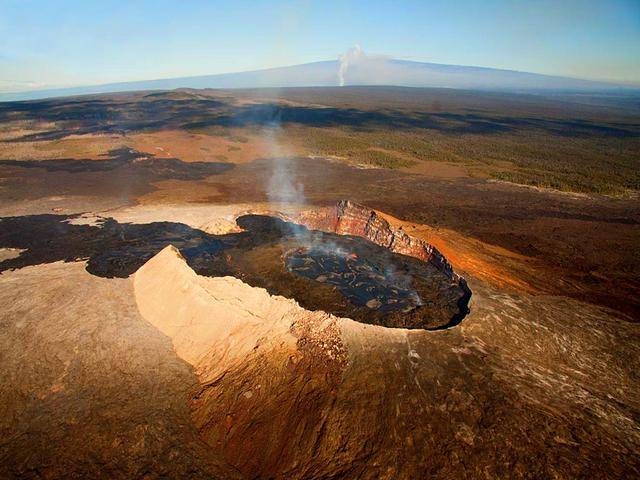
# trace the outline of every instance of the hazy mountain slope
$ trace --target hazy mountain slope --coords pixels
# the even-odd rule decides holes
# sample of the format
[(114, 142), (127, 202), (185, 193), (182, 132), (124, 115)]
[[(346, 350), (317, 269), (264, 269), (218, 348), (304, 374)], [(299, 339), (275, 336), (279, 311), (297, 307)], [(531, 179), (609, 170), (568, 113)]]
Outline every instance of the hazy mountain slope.
[[(419, 87), (440, 87), (466, 89), (531, 92), (536, 91), (594, 92), (619, 91), (633, 92), (639, 89), (608, 83), (500, 69), (439, 64), (369, 57), (363, 54), (343, 67), (344, 85), (389, 85)], [(0, 94), (0, 101), (10, 101), (85, 94), (141, 90), (165, 90), (179, 88), (249, 88), (272, 87), (334, 86), (340, 85), (340, 61), (333, 60), (269, 69), (235, 73), (116, 83), (92, 86), (86, 86)]]

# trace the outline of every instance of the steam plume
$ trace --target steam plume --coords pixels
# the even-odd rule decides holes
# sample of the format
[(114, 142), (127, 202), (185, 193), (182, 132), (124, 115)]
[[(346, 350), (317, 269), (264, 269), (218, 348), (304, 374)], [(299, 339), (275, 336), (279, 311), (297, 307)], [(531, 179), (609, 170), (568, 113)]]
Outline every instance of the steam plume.
[(264, 129), (263, 135), (269, 148), (269, 156), (273, 162), (273, 169), (267, 185), (267, 195), (270, 203), (274, 204), (281, 203), (304, 204), (305, 200), (303, 185), (295, 181), (294, 168), (294, 161), (291, 154), (280, 140), (282, 136), (281, 124), (278, 112), (273, 121), (267, 126)]
[(340, 87), (345, 85), (345, 75), (350, 65), (358, 61), (366, 59), (366, 56), (360, 45), (356, 44), (356, 45), (348, 50), (343, 54), (339, 55), (339, 60), (340, 64), (338, 74), (338, 79)]

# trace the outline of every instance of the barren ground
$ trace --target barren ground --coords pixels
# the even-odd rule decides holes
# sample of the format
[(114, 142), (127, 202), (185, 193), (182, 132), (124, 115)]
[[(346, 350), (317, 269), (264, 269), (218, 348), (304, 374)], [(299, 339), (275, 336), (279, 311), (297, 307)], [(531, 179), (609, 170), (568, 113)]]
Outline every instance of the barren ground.
[[(566, 100), (427, 91), (295, 90), (280, 92), (174, 92), (166, 94), (131, 94), (1, 105), (0, 114), (0, 217), (0, 232), (0, 476), (6, 478), (632, 478), (640, 476), (640, 206), (628, 172), (637, 170), (637, 111), (625, 104), (589, 105)], [(132, 228), (165, 221), (178, 230), (219, 236), (240, 234), (236, 219), (249, 213), (298, 219), (300, 212), (330, 207), (343, 198), (376, 210), (393, 226), (436, 247), (472, 289), (470, 312), (457, 327), (439, 331), (382, 327), (300, 306), (295, 299), (273, 294), (245, 278), (198, 275), (185, 259), (194, 254), (166, 236), (130, 275), (116, 254), (108, 271), (127, 271), (127, 278), (104, 278), (91, 268), (97, 236), (88, 238), (82, 250), (71, 241), (63, 258), (49, 259), (47, 247), (61, 249), (62, 230), (37, 230), (41, 255), (12, 244), (21, 236), (5, 225), (22, 225), (27, 215), (80, 215), (69, 222), (98, 228), (106, 217)], [(495, 180), (497, 171), (518, 171), (517, 182), (530, 184), (547, 162), (566, 163), (546, 170), (565, 192)], [(274, 199), (272, 183), (283, 156), (298, 197)], [(275, 102), (281, 102), (280, 128), (269, 127)], [(608, 178), (595, 165), (603, 159), (614, 164)], [(585, 160), (579, 183), (571, 168)], [(147, 250), (125, 234), (120, 241)], [(598, 184), (617, 196), (599, 195)]]

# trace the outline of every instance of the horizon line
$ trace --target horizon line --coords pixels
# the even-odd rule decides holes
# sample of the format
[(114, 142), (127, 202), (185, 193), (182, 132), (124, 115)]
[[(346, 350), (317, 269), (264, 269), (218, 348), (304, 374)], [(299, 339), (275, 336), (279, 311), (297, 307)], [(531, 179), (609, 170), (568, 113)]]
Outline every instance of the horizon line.
[[(227, 72), (179, 75), (163, 77), (121, 80), (98, 83), (86, 83), (55, 85), (22, 90), (0, 90), (0, 95), (15, 95), (79, 88), (105, 87), (138, 82), (150, 82), (170, 80), (198, 78), (212, 76), (219, 76), (258, 72), (313, 64), (333, 62), (339, 63), (340, 59), (330, 59), (326, 60), (318, 60), (294, 64), (289, 64), (244, 70), (227, 71)], [(532, 74), (552, 78), (568, 79), (588, 82), (609, 84), (613, 87), (640, 88), (640, 81), (630, 80), (626, 81), (597, 78), (590, 78), (568, 75), (543, 73), (499, 67), (492, 67), (480, 65), (466, 65), (417, 60), (403, 58), (387, 57), (388, 60), (432, 65), (475, 68), (525, 74)]]

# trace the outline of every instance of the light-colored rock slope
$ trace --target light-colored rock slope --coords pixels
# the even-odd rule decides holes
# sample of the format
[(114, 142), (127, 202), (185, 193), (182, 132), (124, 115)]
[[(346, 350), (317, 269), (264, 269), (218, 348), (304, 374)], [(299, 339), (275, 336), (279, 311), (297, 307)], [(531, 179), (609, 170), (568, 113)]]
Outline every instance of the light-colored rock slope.
[(294, 302), (251, 287), (234, 278), (205, 278), (195, 275), (174, 248), (166, 248), (134, 274), (135, 297), (142, 316), (170, 338), (178, 355), (194, 366), (200, 381), (190, 397), (192, 419), (205, 442), (248, 478), (477, 478), (518, 477), (541, 478), (594, 476), (618, 478), (638, 473), (640, 438), (636, 427), (640, 403), (637, 378), (638, 332), (635, 326), (618, 321), (601, 309), (553, 297), (499, 294), (474, 280), (472, 312), (459, 327), (443, 332), (410, 331), (366, 325), (302, 309)]
[(195, 367), (200, 375), (213, 376), (223, 373), (259, 346), (274, 343), (283, 348), (295, 348), (296, 339), (290, 332), (292, 325), (303, 317), (315, 316), (317, 321), (326, 314), (306, 312), (292, 300), (270, 296), (266, 290), (252, 287), (233, 277), (200, 277), (188, 266), (178, 250), (169, 245), (139, 269), (134, 276), (135, 295), (139, 310), (143, 317), (172, 340), (176, 353), (183, 359)]
[(106, 279), (88, 274), (83, 263), (56, 263), (2, 272), (0, 281), (0, 478), (92, 479), (177, 478), (204, 479), (235, 479), (239, 475), (201, 440), (191, 421), (187, 403), (188, 393), (197, 381), (189, 365), (176, 356), (169, 340), (140, 316), (135, 302), (132, 279)]

